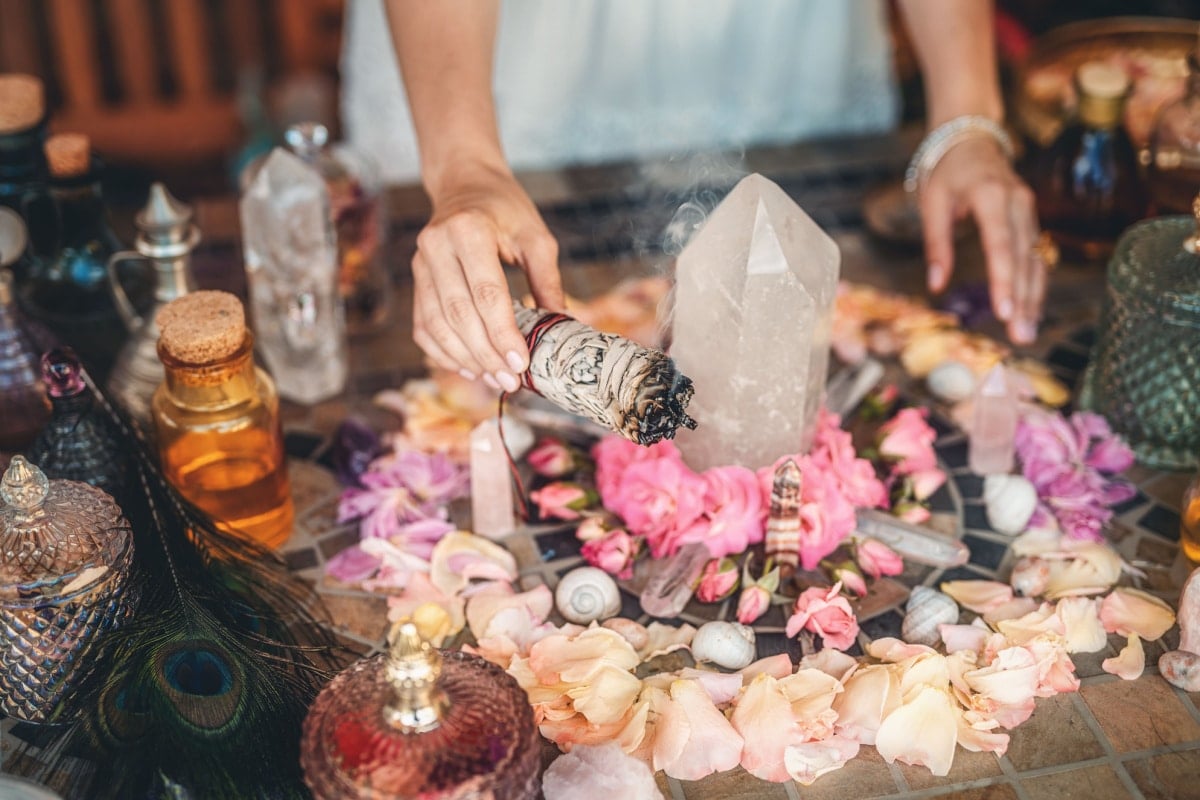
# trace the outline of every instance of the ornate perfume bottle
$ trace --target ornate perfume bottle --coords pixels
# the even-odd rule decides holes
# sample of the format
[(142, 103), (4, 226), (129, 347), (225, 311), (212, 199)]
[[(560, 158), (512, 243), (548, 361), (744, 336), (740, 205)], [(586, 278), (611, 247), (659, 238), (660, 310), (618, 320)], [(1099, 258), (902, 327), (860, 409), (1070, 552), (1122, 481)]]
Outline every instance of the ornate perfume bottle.
[(1200, 196), (1193, 203), (1194, 217), (1172, 216), (1144, 221), (1130, 228), (1120, 239), (1108, 267), (1106, 292), (1100, 322), (1100, 336), (1085, 374), (1080, 406), (1103, 414), (1117, 432), (1126, 437), (1140, 462), (1161, 469), (1184, 469), (1200, 467), (1200, 246)]
[(362, 660), (336, 677), (316, 698), (304, 723), (300, 757), (306, 783), (318, 800), (525, 800), (537, 797), (541, 746), (526, 694), (510, 676), (489, 661), (461, 652), (439, 652), (421, 640), (414, 624), (402, 624), (388, 654)]
[(254, 364), (252, 335), (245, 325), (243, 306), (236, 297), (226, 292), (202, 291), (189, 294), (162, 307), (156, 318), (160, 333), (158, 352), (165, 369), (165, 378), (152, 399), (152, 410), (164, 475), (181, 493), (224, 528), (242, 533), (266, 547), (277, 547), (291, 535), (294, 514), (279, 415), (279, 402), (272, 379)]
[(38, 434), (49, 418), (50, 406), (37, 368), (38, 360), (33, 346), (22, 329), (13, 295), (11, 273), (6, 269), (0, 269), (0, 410), (0, 451), (18, 451), (24, 449)]
[(30, 722), (53, 722), (63, 694), (92, 668), (97, 636), (125, 622), (132, 606), (128, 580), (133, 551), (131, 529), (112, 498), (92, 486), (75, 481), (49, 480), (39, 469), (16, 455), (0, 482), (0, 629), (0, 712)]
[[(150, 401), (164, 377), (164, 369), (157, 353), (158, 329), (154, 317), (162, 306), (196, 289), (190, 265), (191, 253), (200, 241), (200, 232), (192, 222), (192, 209), (172, 196), (162, 183), (156, 182), (151, 187), (147, 204), (136, 216), (135, 223), (139, 231), (133, 251), (118, 252), (110, 258), (107, 265), (110, 283), (118, 311), (131, 335), (119, 354), (108, 383), (109, 395), (120, 403), (147, 432), (152, 429)], [(125, 291), (117, 267), (127, 261), (148, 261), (154, 272), (153, 305), (140, 315)]]
[(50, 477), (83, 482), (95, 486), (115, 498), (122, 499), (128, 463), (109, 420), (95, 405), (95, 398), (91, 389), (85, 382), (81, 365), (70, 349), (56, 349), (45, 354), (41, 360), (41, 373), (49, 394), (52, 409), (51, 418), (29, 449), (28, 457)]
[(1160, 214), (1187, 214), (1195, 193), (1200, 185), (1200, 44), (1197, 49), (1188, 55), (1189, 76), (1185, 95), (1161, 109), (1155, 124), (1148, 147), (1141, 155), (1147, 170), (1147, 188), (1155, 211)]

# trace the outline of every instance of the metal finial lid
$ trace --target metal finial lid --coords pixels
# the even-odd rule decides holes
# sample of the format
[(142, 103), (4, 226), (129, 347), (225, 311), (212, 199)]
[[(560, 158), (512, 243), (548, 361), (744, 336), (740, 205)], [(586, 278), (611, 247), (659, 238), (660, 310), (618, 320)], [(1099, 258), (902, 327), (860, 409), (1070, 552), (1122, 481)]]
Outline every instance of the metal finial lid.
[(22, 455), (15, 455), (0, 482), (0, 499), (15, 509), (26, 511), (39, 507), (44, 503), (49, 491), (49, 480), (39, 468), (29, 462)]
[(395, 633), (386, 663), (385, 675), (396, 691), (396, 701), (384, 708), (385, 722), (404, 733), (421, 733), (433, 730), (439, 726), (448, 706), (447, 697), (437, 684), (442, 668), (442, 657), (438, 651), (422, 638), (413, 622), (403, 622)]
[(135, 223), (140, 233), (135, 246), (139, 253), (149, 258), (174, 258), (190, 252), (199, 241), (199, 231), (193, 223), (193, 208), (172, 195), (161, 182), (154, 182), (151, 187), (146, 205), (135, 217)]
[(1196, 223), (1196, 228), (1189, 237), (1184, 240), (1183, 247), (1190, 253), (1200, 255), (1200, 193), (1194, 199), (1192, 208)]

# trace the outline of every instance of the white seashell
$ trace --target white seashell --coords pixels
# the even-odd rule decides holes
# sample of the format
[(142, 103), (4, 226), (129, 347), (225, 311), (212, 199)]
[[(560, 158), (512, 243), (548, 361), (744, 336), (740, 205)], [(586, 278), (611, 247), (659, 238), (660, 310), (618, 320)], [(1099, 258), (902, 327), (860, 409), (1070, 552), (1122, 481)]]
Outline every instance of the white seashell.
[(984, 500), (989, 524), (995, 531), (1010, 535), (1016, 535), (1024, 532), (1036, 508), (1038, 500), (1037, 491), (1031, 482), (1023, 476), (1012, 474), (991, 474), (984, 479)]
[(560, 579), (555, 592), (555, 603), (562, 616), (570, 622), (586, 625), (591, 622), (611, 618), (619, 612), (621, 605), (619, 590), (613, 578), (602, 570), (594, 567), (580, 567), (566, 574)]
[(691, 646), (693, 657), (697, 662), (708, 662), (727, 669), (740, 669), (750, 664), (754, 659), (756, 653), (754, 629), (736, 622), (714, 621), (703, 624), (695, 633)]
[(970, 368), (961, 362), (949, 360), (941, 363), (931, 370), (926, 379), (927, 386), (931, 393), (942, 400), (951, 403), (955, 403), (965, 400), (971, 396), (976, 386), (976, 377)]
[(912, 590), (907, 605), (901, 631), (903, 640), (910, 643), (927, 645), (933, 648), (940, 640), (939, 624), (956, 624), (959, 617), (959, 607), (953, 598), (933, 588), (918, 585)]
[(630, 644), (633, 649), (640, 652), (649, 644), (649, 633), (647, 628), (642, 624), (630, 619), (619, 617), (614, 617), (603, 622), (602, 626), (616, 632)]

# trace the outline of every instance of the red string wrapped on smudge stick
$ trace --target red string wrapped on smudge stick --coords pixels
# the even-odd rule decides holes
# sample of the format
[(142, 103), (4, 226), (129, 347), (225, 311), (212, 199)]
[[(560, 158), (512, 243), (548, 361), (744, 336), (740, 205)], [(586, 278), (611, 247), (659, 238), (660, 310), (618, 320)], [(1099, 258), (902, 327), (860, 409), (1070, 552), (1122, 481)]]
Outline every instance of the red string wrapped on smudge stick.
[(692, 381), (677, 369), (672, 359), (660, 351), (644, 347), (621, 336), (604, 333), (566, 315), (524, 307), (514, 302), (517, 323), (530, 348), (530, 367), (521, 380), (526, 387), (569, 412), (586, 418), (640, 445), (648, 445), (673, 437), (680, 426), (694, 429), (697, 422), (685, 413), (694, 391)]

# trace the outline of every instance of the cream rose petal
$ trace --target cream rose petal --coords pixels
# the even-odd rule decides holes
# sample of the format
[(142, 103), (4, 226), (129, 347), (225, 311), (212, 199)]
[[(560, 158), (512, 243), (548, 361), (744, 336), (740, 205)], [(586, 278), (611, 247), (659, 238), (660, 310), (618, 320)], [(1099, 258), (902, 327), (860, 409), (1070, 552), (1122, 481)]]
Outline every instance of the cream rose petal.
[(1139, 590), (1123, 587), (1119, 587), (1103, 599), (1099, 614), (1105, 630), (1122, 635), (1133, 633), (1148, 641), (1158, 640), (1175, 622), (1175, 614), (1166, 603), (1159, 599)]
[(995, 730), (1000, 725), (993, 720), (983, 721), (973, 725), (967, 719), (965, 715), (960, 715), (958, 729), (958, 745), (971, 752), (992, 752), (1003, 755), (1006, 751), (1010, 741), (1009, 734)]
[(508, 584), (497, 583), (483, 591), (472, 595), (467, 602), (466, 609), (467, 621), (471, 631), (478, 637), (496, 634), (488, 629), (494, 617), (507, 609), (516, 608), (525, 610), (532, 624), (544, 622), (548, 617), (553, 607), (553, 595), (545, 585), (540, 585), (529, 591), (517, 594), (512, 592)]
[(691, 625), (686, 623), (678, 627), (668, 625), (658, 622), (651, 622), (647, 627), (648, 640), (645, 646), (638, 650), (639, 657), (643, 661), (689, 646), (695, 634), (697, 629)]
[(925, 686), (908, 702), (896, 709), (883, 720), (875, 739), (875, 747), (888, 764), (898, 760), (906, 764), (927, 766), (934, 776), (945, 776), (950, 770), (957, 740), (958, 716), (950, 696), (945, 690)]
[(792, 745), (784, 750), (784, 763), (787, 773), (792, 779), (805, 786), (810, 785), (822, 775), (840, 768), (857, 755), (859, 750), (859, 742), (839, 736), (832, 736), (823, 740)]
[(598, 670), (589, 677), (588, 683), (575, 686), (565, 693), (573, 702), (574, 710), (585, 717), (590, 723), (600, 725), (610, 724), (622, 720), (636, 700), (641, 690), (641, 682), (630, 672), (615, 667), (607, 666)]
[(868, 654), (872, 657), (882, 661), (895, 663), (919, 656), (936, 653), (933, 648), (923, 645), (906, 643), (899, 639), (889, 637), (885, 637), (872, 641), (867, 647)]
[(759, 674), (747, 687), (737, 702), (729, 721), (744, 741), (740, 762), (743, 768), (760, 779), (775, 782), (785, 782), (790, 776), (784, 762), (784, 752), (790, 744), (800, 742), (803, 738), (784, 692), (775, 678), (767, 674)]
[(1145, 666), (1145, 655), (1141, 640), (1136, 634), (1130, 633), (1127, 638), (1127, 644), (1116, 657), (1105, 659), (1102, 663), (1102, 670), (1128, 681), (1136, 680), (1143, 674)]
[(987, 666), (965, 673), (964, 678), (973, 691), (999, 704), (1009, 706), (1021, 706), (1031, 701), (1035, 696), (1039, 680), (1038, 665), (1032, 653), (1022, 647), (1011, 647), (998, 653), (995, 660)]
[[(656, 723), (654, 767), (679, 780), (698, 780), (714, 772), (731, 769), (739, 764), (743, 748), (743, 739), (713, 704), (706, 692), (695, 681), (677, 680), (671, 686), (670, 699)], [(665, 745), (660, 753), (657, 739), (664, 739)]]
[(1013, 588), (1007, 584), (995, 581), (975, 580), (944, 581), (940, 586), (943, 592), (951, 597), (963, 607), (981, 614), (1013, 600)]
[[(763, 658), (756, 661), (739, 671), (743, 678), (744, 683), (751, 681), (760, 674), (767, 674), (777, 679), (785, 678), (793, 672), (793, 666), (789, 654), (781, 653), (776, 655)], [(820, 652), (830, 652), (842, 655), (839, 651), (827, 649)]]
[(858, 659), (841, 651), (831, 648), (824, 648), (816, 653), (803, 657), (798, 665), (802, 669), (817, 669), (841, 681), (845, 681), (850, 674), (858, 667)]
[(678, 678), (686, 680), (695, 680), (702, 686), (709, 695), (715, 705), (722, 706), (729, 703), (736, 697), (743, 687), (743, 676), (739, 673), (725, 673), (692, 668), (686, 668), (679, 671)]
[(947, 624), (941, 624), (938, 629), (948, 654), (963, 651), (978, 651), (982, 649), (988, 635), (988, 631), (975, 625)]
[[(445, 595), (456, 595), (469, 584), (473, 577), (515, 580), (518, 573), (514, 557), (506, 549), (483, 537), (464, 531), (453, 531), (439, 540), (432, 551), (429, 570), (432, 583)], [(453, 556), (466, 555), (471, 557), (471, 562), (458, 571), (451, 569), (450, 562)]]
[(884, 718), (900, 705), (899, 670), (891, 665), (872, 665), (858, 669), (846, 682), (844, 691), (833, 699), (833, 709), (839, 714), (835, 726), (839, 734), (872, 746)]
[(1065, 631), (1066, 649), (1067, 653), (1089, 653), (1101, 651), (1107, 644), (1107, 634), (1101, 622), (1099, 614), (1099, 600), (1087, 597), (1068, 597), (1058, 601), (1055, 612), (1062, 621)]
[(1005, 635), (1012, 644), (1021, 645), (1042, 634), (1049, 633), (1065, 635), (1065, 625), (1062, 619), (1055, 613), (1056, 609), (1052, 604), (1044, 603), (1040, 606), (1019, 617), (996, 621), (995, 626), (997, 630)]
[(983, 618), (987, 624), (994, 625), (1003, 621), (1019, 618), (1036, 611), (1039, 605), (1037, 601), (1028, 597), (1017, 597), (1000, 604), (983, 613)]

